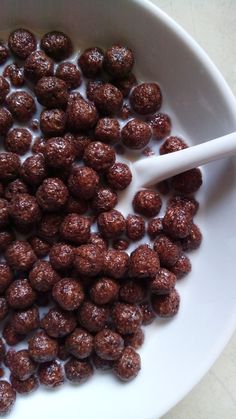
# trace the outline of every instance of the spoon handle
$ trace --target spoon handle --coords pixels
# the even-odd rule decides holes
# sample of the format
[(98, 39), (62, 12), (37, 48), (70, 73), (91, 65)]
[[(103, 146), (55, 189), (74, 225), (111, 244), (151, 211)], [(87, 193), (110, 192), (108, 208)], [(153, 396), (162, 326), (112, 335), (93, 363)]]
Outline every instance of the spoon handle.
[(175, 152), (159, 156), (154, 156), (136, 161), (133, 165), (134, 172), (138, 183), (141, 187), (145, 187), (154, 184), (178, 174), (207, 163), (236, 154), (236, 131), (227, 135)]

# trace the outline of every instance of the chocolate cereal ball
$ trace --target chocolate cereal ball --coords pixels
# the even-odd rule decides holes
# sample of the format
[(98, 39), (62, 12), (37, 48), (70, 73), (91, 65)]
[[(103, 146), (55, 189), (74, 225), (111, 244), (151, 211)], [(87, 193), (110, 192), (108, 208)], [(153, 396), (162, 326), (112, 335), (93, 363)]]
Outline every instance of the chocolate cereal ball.
[(51, 246), (48, 242), (37, 236), (34, 236), (29, 239), (29, 242), (34, 252), (38, 258), (41, 258), (47, 256), (50, 250)]
[(95, 170), (101, 172), (105, 171), (115, 163), (115, 152), (113, 148), (107, 144), (105, 144), (101, 142), (92, 142), (86, 147), (83, 158), (85, 164)]
[(56, 71), (56, 77), (57, 77), (65, 81), (67, 85), (68, 89), (75, 89), (79, 87), (81, 83), (81, 74), (79, 70), (76, 66), (76, 65), (70, 62), (64, 62), (60, 64), (59, 64)]
[(36, 82), (43, 77), (49, 76), (53, 76), (54, 70), (54, 65), (52, 60), (42, 51), (33, 51), (27, 58), (24, 64), (24, 74), (26, 78), (33, 82)]
[(10, 377), (10, 381), (13, 387), (17, 393), (22, 394), (28, 394), (37, 389), (39, 384), (37, 379), (36, 376), (32, 376), (30, 377), (26, 380), (22, 381), (18, 379), (13, 375), (11, 373)]
[(10, 267), (15, 270), (20, 271), (27, 271), (31, 269), (36, 260), (36, 256), (33, 251), (32, 247), (30, 245), (27, 241), (17, 240), (16, 240), (10, 244), (7, 248), (5, 252), (5, 258)]
[(130, 49), (123, 45), (119, 44), (115, 44), (106, 50), (104, 60), (104, 67), (107, 72), (114, 77), (120, 78), (124, 77), (129, 73), (130, 73), (133, 67), (134, 63), (134, 54)]
[[(9, 230), (4, 230), (0, 231), (0, 252), (4, 252), (10, 244), (11, 243), (15, 240), (15, 234), (13, 230), (7, 229)], [(1, 267), (1, 263), (0, 265)]]
[(15, 87), (21, 87), (24, 83), (25, 81), (24, 76), (24, 72), (23, 67), (22, 67), (17, 63), (11, 63), (13, 64), (9, 64), (5, 69), (3, 73), (4, 77), (6, 77), (10, 79), (11, 84)]
[(153, 309), (156, 315), (160, 317), (167, 318), (172, 317), (178, 313), (180, 301), (180, 297), (178, 293), (174, 288), (169, 294), (165, 295), (153, 295), (151, 300), (152, 306)]
[(112, 311), (112, 316), (115, 327), (118, 332), (119, 333), (123, 335), (135, 333), (141, 325), (142, 321), (142, 315), (141, 311), (137, 306), (129, 304), (121, 303), (116, 303)]
[(114, 361), (110, 360), (105, 360), (101, 358), (95, 353), (93, 353), (92, 357), (92, 361), (94, 366), (97, 370), (106, 371), (113, 369)]
[(29, 276), (29, 281), (31, 286), (37, 291), (42, 292), (46, 292), (51, 290), (55, 283), (56, 284), (60, 279), (60, 277), (55, 270), (54, 270), (49, 262), (45, 260), (40, 260), (35, 263), (35, 264), (32, 270), (30, 271)]
[(88, 245), (83, 245), (78, 247), (75, 251), (75, 255), (74, 264), (75, 269), (78, 274), (90, 277), (98, 275), (102, 271), (104, 259), (104, 252), (99, 248), (91, 244), (86, 244)]
[(91, 143), (92, 139), (92, 138), (85, 135), (78, 135), (80, 134), (74, 135), (73, 135), (69, 133), (65, 135), (65, 138), (67, 138), (71, 140), (75, 149), (76, 160), (77, 159), (79, 160), (83, 158), (84, 152), (87, 146)]
[(103, 251), (107, 250), (108, 246), (108, 242), (103, 238), (101, 236), (99, 233), (91, 233), (90, 237), (88, 241), (88, 244), (92, 244), (98, 247)]
[(72, 48), (72, 43), (70, 39), (65, 33), (58, 31), (52, 31), (47, 33), (42, 37), (40, 45), (41, 49), (50, 57), (54, 59), (56, 61), (61, 61), (69, 57), (72, 52), (73, 46)]
[(8, 346), (14, 346), (25, 339), (25, 336), (16, 333), (13, 328), (10, 321), (6, 322), (8, 323), (5, 323), (2, 334)]
[(81, 244), (85, 243), (89, 240), (90, 234), (90, 221), (88, 217), (84, 217), (84, 216), (72, 213), (73, 214), (68, 214), (64, 219), (60, 227), (60, 234), (61, 238), (72, 243), (74, 243), (78, 245)]
[(131, 334), (124, 337), (125, 346), (130, 346), (135, 349), (137, 349), (141, 347), (144, 342), (144, 334), (141, 328), (140, 328), (133, 334)]
[(91, 333), (95, 333), (101, 331), (105, 327), (108, 322), (110, 314), (110, 309), (106, 306), (99, 306), (90, 301), (85, 301), (79, 309), (78, 314), (78, 321), (81, 326)]
[(119, 112), (122, 106), (123, 102), (123, 96), (121, 92), (116, 87), (109, 83), (104, 83), (104, 84), (100, 86), (95, 90), (94, 95), (94, 102), (96, 107), (101, 115), (104, 115), (111, 116)]
[(145, 224), (144, 219), (141, 217), (142, 216), (129, 214), (126, 220), (126, 232), (127, 236), (130, 240), (135, 241), (139, 240), (144, 236), (145, 232)]
[(67, 108), (67, 120), (68, 126), (71, 130), (76, 132), (91, 129), (96, 125), (98, 119), (98, 115), (97, 110), (93, 103), (84, 100), (83, 98), (78, 97), (69, 101)]
[(128, 346), (124, 350), (121, 357), (116, 361), (114, 365), (114, 369), (113, 369), (115, 374), (120, 380), (125, 381), (129, 381), (135, 378), (139, 372), (141, 368), (141, 361), (140, 356), (132, 347)]
[(4, 42), (5, 41), (0, 40), (0, 65), (4, 64), (7, 60), (9, 56), (9, 51), (7, 47)]
[(162, 102), (162, 94), (159, 85), (156, 83), (142, 83), (133, 89), (130, 96), (130, 102), (133, 109), (136, 113), (143, 115), (154, 113), (160, 109)]
[(45, 143), (45, 139), (41, 137), (36, 137), (33, 144), (31, 149), (32, 153), (37, 154), (41, 153), (42, 154), (43, 154)]
[(73, 247), (67, 244), (63, 243), (56, 243), (51, 247), (49, 255), (50, 262), (53, 268), (60, 271), (65, 271), (71, 269), (73, 265), (74, 257), (74, 251)]
[(104, 54), (101, 48), (96, 47), (92, 47), (85, 50), (80, 56), (78, 60), (78, 64), (79, 64), (81, 69), (84, 76), (88, 78), (94, 78), (98, 76), (102, 71), (103, 64)]
[(144, 302), (140, 304), (139, 307), (142, 313), (142, 324), (144, 325), (148, 325), (152, 323), (155, 318), (155, 315), (152, 309), (150, 302)]
[(95, 136), (96, 140), (109, 144), (114, 144), (119, 142), (120, 140), (120, 126), (118, 120), (114, 118), (110, 118), (106, 117), (105, 118), (101, 118), (99, 119), (95, 129)]
[(37, 201), (41, 208), (46, 211), (56, 211), (61, 209), (65, 204), (67, 200), (69, 195), (68, 190), (64, 183), (58, 178), (46, 178), (42, 183), (37, 190), (36, 195)]
[(35, 92), (38, 102), (43, 106), (50, 108), (62, 108), (66, 107), (68, 100), (68, 89), (66, 83), (62, 80), (56, 77), (42, 77), (37, 83), (35, 87)]
[(149, 287), (150, 285), (150, 289), (151, 293), (156, 294), (168, 294), (174, 289), (176, 282), (176, 277), (173, 273), (168, 270), (164, 268), (160, 268), (159, 272), (156, 275), (151, 281)]
[(18, 58), (23, 60), (27, 58), (35, 49), (36, 51), (37, 44), (35, 36), (28, 30), (27, 29), (19, 28), (10, 33), (8, 40), (8, 44), (9, 48), (14, 55)]
[(171, 267), (175, 264), (178, 259), (180, 255), (180, 247), (171, 240), (170, 238), (163, 234), (162, 234), (158, 237), (157, 237), (154, 243), (154, 249), (158, 254), (160, 261), (162, 267), (170, 268)]
[(23, 225), (25, 226), (32, 225), (39, 221), (41, 217), (41, 212), (35, 197), (26, 193), (18, 194), (14, 196), (11, 200), (9, 204), (9, 213), (13, 221), (18, 225)]
[(23, 309), (31, 306), (35, 300), (36, 298), (36, 294), (32, 287), (30, 285), (29, 281), (26, 279), (16, 279), (15, 281), (11, 283), (6, 292), (6, 296), (7, 302), (11, 308), (16, 309)]
[(49, 241), (53, 240), (58, 236), (59, 232), (60, 226), (63, 220), (63, 217), (57, 213), (50, 213), (52, 214), (47, 214), (43, 215), (41, 220), (39, 224), (38, 225), (38, 230), (37, 232), (40, 237), (44, 239)]
[(76, 319), (73, 313), (66, 311), (64, 311), (59, 308), (53, 308), (48, 311), (48, 312), (43, 318), (41, 321), (41, 326), (46, 332), (50, 337), (57, 338), (63, 337), (69, 334), (75, 329), (76, 325)]
[[(5, 297), (0, 297), (0, 321), (6, 318), (9, 312), (9, 308)], [(1, 359), (1, 351), (2, 353), (1, 347), (1, 343), (0, 346), (0, 361)]]
[(176, 192), (186, 194), (192, 194), (196, 192), (199, 189), (202, 184), (202, 176), (201, 172), (199, 168), (195, 168), (182, 173), (177, 175), (171, 178), (171, 186), (174, 190)]
[(152, 218), (152, 219), (148, 221), (148, 223), (147, 232), (149, 236), (152, 240), (154, 239), (163, 232), (162, 218)]
[(61, 365), (58, 361), (49, 361), (51, 362), (44, 363), (39, 366), (38, 374), (39, 380), (41, 385), (43, 385), (48, 388), (54, 388), (59, 386), (63, 384), (64, 382), (64, 373), (63, 369)]
[(88, 81), (86, 88), (86, 95), (89, 100), (93, 102), (94, 101), (94, 97), (95, 91), (98, 87), (104, 84), (105, 83), (101, 80), (90, 80), (92, 81)]
[(26, 335), (39, 327), (39, 311), (37, 307), (36, 306), (32, 306), (32, 307), (26, 309), (20, 310), (13, 312), (11, 319), (11, 323), (16, 333)]
[(194, 199), (196, 198), (185, 196), (180, 196), (176, 195), (169, 200), (167, 205), (168, 207), (177, 206), (189, 212), (192, 217), (196, 214), (199, 208), (199, 203)]
[(92, 365), (88, 362), (90, 361), (81, 361), (71, 358), (73, 359), (68, 360), (64, 366), (66, 376), (69, 381), (76, 383), (83, 383), (89, 379), (93, 374), (93, 370)]
[(137, 304), (142, 302), (145, 298), (147, 293), (146, 290), (145, 286), (143, 285), (135, 279), (136, 280), (128, 280), (123, 283), (120, 288), (119, 295), (121, 301), (130, 304)]
[(4, 77), (0, 76), (0, 104), (3, 104), (10, 90), (10, 86), (8, 82)]
[(1, 362), (5, 360), (4, 359), (6, 354), (6, 347), (2, 338), (0, 338), (0, 358)]
[(63, 134), (66, 128), (66, 115), (64, 111), (60, 109), (52, 109), (46, 110), (48, 109), (41, 111), (40, 120), (40, 128), (44, 135), (47, 136), (55, 136)]
[(201, 244), (202, 240), (202, 234), (199, 228), (196, 224), (192, 224), (192, 226), (190, 230), (190, 234), (186, 237), (180, 241), (181, 246), (184, 251), (189, 251), (197, 249)]
[(73, 213), (79, 214), (81, 215), (87, 212), (88, 208), (88, 204), (87, 201), (80, 199), (75, 199), (74, 197), (70, 196), (64, 208), (64, 210), (66, 214)]
[(152, 217), (157, 215), (161, 209), (162, 203), (159, 193), (153, 190), (145, 189), (147, 190), (142, 190), (137, 192), (134, 197), (133, 202), (133, 207), (135, 211), (136, 212), (144, 216), (148, 217)]
[(118, 201), (118, 198), (116, 192), (112, 191), (113, 190), (107, 187), (100, 187), (96, 192), (93, 198), (91, 203), (91, 207), (96, 214), (112, 210), (116, 205)]
[(52, 291), (52, 295), (54, 299), (58, 304), (61, 308), (67, 311), (72, 311), (77, 309), (81, 304), (84, 299), (84, 292), (82, 287), (80, 283), (76, 280), (72, 278), (63, 278), (55, 284)]
[(0, 180), (5, 181), (10, 181), (18, 177), (19, 172), (20, 168), (20, 160), (18, 155), (14, 153), (10, 152), (1, 152), (0, 155)]
[(137, 83), (137, 80), (134, 74), (131, 73), (126, 76), (121, 78), (119, 78), (112, 80), (112, 84), (113, 84), (120, 90), (124, 98), (128, 97), (131, 90)]
[(43, 155), (41, 154), (35, 154), (35, 155), (28, 157), (23, 163), (20, 172), (21, 177), (27, 184), (36, 186), (40, 184), (45, 178), (47, 175), (47, 171), (45, 159)]
[(31, 358), (35, 361), (39, 363), (43, 363), (48, 362), (53, 360), (57, 357), (58, 349), (58, 344), (57, 340), (53, 339), (47, 335), (44, 331), (38, 331), (29, 339), (28, 343), (29, 353)]
[(119, 291), (119, 287), (118, 283), (114, 280), (110, 278), (106, 277), (103, 277), (95, 281), (90, 289), (90, 296), (92, 301), (96, 304), (101, 305), (111, 303), (115, 301), (117, 299)]
[(68, 187), (70, 191), (75, 197), (87, 200), (92, 198), (95, 194), (97, 187), (99, 183), (99, 177), (95, 170), (89, 167), (83, 166), (74, 166), (71, 171), (71, 174), (68, 180)]
[(116, 250), (121, 250), (121, 251), (129, 249), (128, 248), (130, 243), (129, 240), (125, 239), (114, 239), (112, 243), (112, 247)]
[(122, 128), (122, 129), (121, 133), (123, 144), (127, 147), (131, 149), (138, 150), (144, 148), (149, 142), (151, 138), (152, 134), (152, 132), (150, 126), (145, 122), (135, 118), (131, 120)]
[(137, 278), (150, 278), (154, 277), (157, 273), (160, 267), (159, 257), (156, 252), (151, 249), (147, 244), (145, 244), (138, 247), (131, 253), (130, 258), (129, 269), (129, 273), (130, 277)]
[(31, 143), (32, 139), (32, 136), (29, 130), (25, 128), (13, 128), (12, 130), (8, 131), (7, 135), (4, 140), (5, 149), (8, 151), (22, 155), (26, 153), (30, 148)]
[(174, 136), (171, 136), (167, 138), (160, 148), (160, 153), (161, 155), (170, 153), (182, 150), (188, 148), (188, 146), (185, 142), (185, 141), (178, 137)]
[(119, 211), (115, 210), (109, 210), (111, 211), (104, 212), (99, 215), (97, 220), (98, 228), (102, 236), (107, 239), (112, 239), (118, 237), (124, 233), (126, 228), (125, 218), (123, 216)]
[(171, 271), (176, 275), (177, 279), (180, 279), (187, 275), (191, 270), (191, 263), (188, 257), (183, 253), (182, 253), (177, 260), (175, 264), (171, 267)]
[(106, 179), (110, 187), (114, 189), (115, 190), (123, 190), (131, 183), (132, 179), (132, 174), (127, 164), (117, 162), (117, 163), (114, 164), (107, 170), (106, 175)]
[(187, 237), (190, 233), (193, 224), (191, 215), (183, 209), (182, 209), (178, 207), (169, 207), (166, 212), (163, 219), (163, 231), (171, 237), (177, 239), (181, 239)]
[(104, 274), (110, 277), (117, 279), (123, 278), (127, 274), (129, 263), (129, 257), (127, 253), (123, 251), (115, 250), (109, 249), (111, 250), (106, 251), (105, 253), (103, 270)]
[(12, 126), (13, 124), (13, 118), (11, 112), (8, 110), (4, 108), (0, 108), (0, 135), (5, 135)]
[(2, 198), (0, 198), (0, 228), (4, 228), (8, 225), (9, 221), (9, 205), (8, 201)]
[(162, 113), (158, 113), (148, 118), (147, 122), (148, 122), (150, 126), (151, 126), (153, 135), (156, 140), (161, 140), (168, 136), (170, 134), (171, 130), (171, 121), (170, 117), (166, 114)]
[(8, 96), (6, 100), (7, 106), (8, 109), (16, 120), (23, 123), (28, 122), (32, 117), (36, 111), (36, 107), (34, 99), (28, 92), (24, 91), (15, 91)]
[(75, 158), (74, 148), (72, 143), (68, 140), (62, 137), (54, 137), (47, 140), (44, 150), (44, 155), (46, 163), (49, 167), (61, 169), (70, 167), (73, 162)]
[(0, 414), (3, 415), (9, 413), (13, 406), (15, 402), (16, 397), (16, 393), (14, 388), (13, 388), (11, 384), (4, 380), (0, 380)]
[(97, 355), (103, 359), (108, 360), (114, 360), (118, 359), (121, 355), (123, 351), (124, 347), (124, 341), (122, 337), (117, 333), (109, 329), (103, 329), (103, 330), (97, 333), (94, 339), (94, 348)]
[(65, 343), (67, 351), (76, 358), (79, 359), (83, 359), (88, 358), (91, 354), (93, 350), (94, 343), (93, 342), (93, 337), (90, 333), (85, 330), (80, 328), (76, 328), (66, 339)]
[(30, 357), (29, 351), (27, 350), (21, 350), (17, 352), (13, 351), (12, 352), (10, 358), (9, 357), (8, 367), (13, 375), (18, 379), (23, 381), (27, 379), (35, 373), (37, 368), (37, 364)]

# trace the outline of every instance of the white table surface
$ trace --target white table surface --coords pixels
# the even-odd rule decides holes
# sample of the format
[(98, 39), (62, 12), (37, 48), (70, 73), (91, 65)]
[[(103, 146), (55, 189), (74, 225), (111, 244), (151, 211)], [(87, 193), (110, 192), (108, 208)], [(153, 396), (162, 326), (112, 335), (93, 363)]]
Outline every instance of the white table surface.
[[(236, 96), (236, 0), (151, 0), (164, 11), (172, 17), (190, 33), (195, 39), (205, 50), (221, 71)], [(161, 419), (236, 419), (236, 332), (215, 364), (198, 385), (176, 406)]]

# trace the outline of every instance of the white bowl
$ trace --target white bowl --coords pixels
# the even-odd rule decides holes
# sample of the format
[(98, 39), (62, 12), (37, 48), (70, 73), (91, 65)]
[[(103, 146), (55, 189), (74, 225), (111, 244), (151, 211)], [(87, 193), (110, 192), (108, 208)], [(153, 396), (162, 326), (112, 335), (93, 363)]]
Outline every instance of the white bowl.
[[(191, 256), (193, 272), (177, 285), (183, 301), (177, 317), (171, 321), (158, 323), (146, 328), (146, 341), (140, 353), (142, 358), (142, 370), (138, 378), (128, 384), (121, 384), (108, 374), (97, 375), (86, 384), (79, 386), (67, 386), (55, 392), (39, 391), (26, 398), (20, 396), (10, 418), (25, 419), (57, 418), (62, 419), (66, 417), (88, 419), (98, 418), (107, 419), (153, 419), (161, 416), (184, 396), (197, 382), (212, 364), (228, 340), (236, 324), (236, 285), (234, 264), (236, 241), (236, 225), (235, 221), (236, 205), (234, 161), (226, 160), (206, 166), (204, 170), (204, 184), (198, 196), (201, 204), (198, 220), (204, 232), (204, 241), (200, 250)], [(158, 81), (162, 88), (164, 96), (163, 110), (168, 110), (173, 118), (174, 133), (181, 134), (192, 144), (228, 133), (236, 129), (236, 102), (224, 80), (202, 49), (172, 20), (164, 13), (147, 1), (141, 0), (83, 0), (20, 0), (2, 0), (0, 22), (3, 30), (23, 25), (34, 30), (60, 29), (69, 33), (79, 46), (109, 45), (116, 41), (124, 42), (136, 51), (136, 73), (143, 79)]]

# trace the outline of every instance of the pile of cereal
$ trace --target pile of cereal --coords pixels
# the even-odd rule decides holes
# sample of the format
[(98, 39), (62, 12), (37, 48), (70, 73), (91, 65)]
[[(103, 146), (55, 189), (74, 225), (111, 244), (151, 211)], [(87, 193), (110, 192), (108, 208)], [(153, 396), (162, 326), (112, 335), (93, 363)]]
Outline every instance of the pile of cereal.
[[(139, 354), (135, 351), (143, 344), (144, 336), (142, 326), (150, 324), (156, 317), (170, 318), (178, 312), (180, 297), (175, 288), (176, 281), (191, 271), (191, 264), (185, 252), (198, 248), (202, 238), (201, 232), (193, 220), (199, 205), (192, 195), (201, 187), (202, 177), (199, 168), (178, 175), (150, 189), (138, 190), (133, 199), (133, 213), (126, 217), (115, 209), (119, 199), (119, 193), (128, 187), (132, 180), (131, 170), (122, 158), (128, 148), (134, 153), (153, 152), (147, 144), (164, 140), (160, 148), (160, 154), (173, 152), (188, 147), (181, 138), (170, 136), (171, 120), (167, 114), (159, 113), (162, 102), (162, 94), (158, 83), (138, 83), (133, 73), (134, 53), (126, 47), (117, 43), (105, 51), (97, 47), (87, 49), (75, 59), (71, 39), (62, 32), (53, 31), (43, 36), (38, 45), (35, 35), (25, 29), (18, 29), (9, 34), (8, 45), (0, 41), (0, 65), (5, 66), (0, 81), (0, 133), (6, 152), (0, 152), (0, 319), (4, 323), (0, 344), (1, 378), (9, 370), (9, 381), (0, 379), (0, 414), (8, 413), (15, 401), (16, 393), (30, 393), (40, 385), (53, 389), (67, 381), (81, 384), (92, 376), (95, 369), (112, 371), (120, 380), (128, 381), (136, 377), (141, 367)], [(158, 217), (162, 204), (161, 194), (169, 195), (164, 217)], [(150, 239), (149, 245), (143, 242), (146, 231)], [(82, 94), (81, 86), (86, 86), (86, 93)], [(127, 253), (131, 242), (134, 250)], [(34, 119), (37, 111), (40, 120)], [(16, 347), (22, 341), (24, 347)]]

